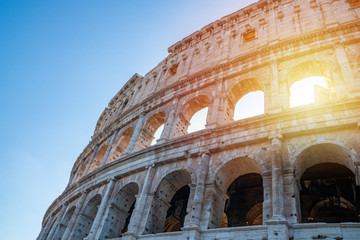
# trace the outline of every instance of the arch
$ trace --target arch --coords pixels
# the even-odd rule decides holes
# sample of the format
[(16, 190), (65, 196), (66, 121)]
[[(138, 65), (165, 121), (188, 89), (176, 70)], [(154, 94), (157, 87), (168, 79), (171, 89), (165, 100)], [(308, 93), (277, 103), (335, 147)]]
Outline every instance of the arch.
[(139, 139), (136, 146), (135, 151), (137, 151), (146, 148), (150, 146), (153, 139), (154, 139), (154, 135), (156, 131), (159, 127), (165, 123), (165, 121), (166, 113), (161, 111), (154, 114), (149, 118), (143, 127), (141, 131)]
[[(314, 60), (310, 60), (312, 61), (307, 61), (300, 63), (296, 65), (288, 72), (286, 76), (287, 82), (287, 87), (289, 99), (288, 100), (290, 106), (291, 89), (294, 84), (307, 79), (308, 81), (310, 77), (323, 77), (326, 86), (322, 86), (315, 83), (313, 97), (314, 95), (314, 103), (321, 103), (326, 102), (336, 97), (336, 93), (334, 80), (330, 65), (324, 61)], [(303, 105), (308, 103), (298, 104), (299, 105)]]
[(337, 163), (327, 162), (313, 165), (304, 172), (300, 180), (301, 190), (300, 189), (301, 208), (302, 222), (326, 222), (330, 223), (339, 222), (360, 222), (359, 212), (360, 213), (359, 205), (360, 207), (360, 187), (355, 186), (355, 174), (349, 169), (343, 165)]
[(105, 224), (100, 235), (99, 239), (108, 239), (121, 237), (121, 234), (126, 232), (135, 204), (136, 200), (136, 196), (139, 192), (139, 187), (137, 183), (131, 182), (122, 187), (116, 194), (110, 202), (111, 206), (109, 209), (108, 214), (105, 221)]
[(116, 143), (114, 150), (113, 150), (109, 159), (109, 163), (115, 160), (120, 158), (122, 154), (124, 154), (129, 143), (133, 132), (133, 127), (129, 127), (121, 134)]
[(99, 167), (103, 159), (107, 149), (109, 145), (109, 143), (104, 143), (102, 147), (98, 151), (96, 154), (96, 155), (92, 161), (91, 165), (89, 169), (88, 173), (90, 173), (96, 169), (98, 167)]
[(264, 199), (263, 182), (261, 174), (261, 167), (254, 159), (247, 157), (239, 157), (226, 162), (220, 165), (215, 172), (215, 182), (221, 191), (227, 194), (228, 198), (217, 202), (216, 209), (223, 208), (223, 219), (218, 227), (232, 227), (262, 224), (262, 204)]
[[(144, 234), (157, 233), (164, 231), (172, 231), (176, 230), (179, 231), (183, 224), (185, 218), (188, 198), (189, 196), (189, 189), (188, 185), (191, 184), (191, 177), (190, 173), (186, 170), (176, 170), (171, 172), (161, 179), (161, 183), (157, 186), (156, 191), (152, 197), (151, 209), (150, 209), (146, 223)], [(175, 222), (170, 219), (176, 217), (177, 217), (179, 221)]]
[(188, 133), (188, 126), (189, 128), (191, 118), (200, 110), (205, 108), (208, 107), (211, 100), (209, 96), (205, 95), (200, 95), (195, 97), (194, 97), (185, 103), (181, 108), (176, 124), (174, 135), (173, 137), (178, 137), (184, 135)]
[(90, 158), (88, 157), (85, 161), (80, 171), (77, 176), (76, 181), (76, 182), (79, 181), (80, 178), (82, 177), (85, 170), (88, 164), (89, 164)]
[(91, 198), (87, 203), (83, 209), (82, 213), (78, 216), (77, 222), (75, 225), (75, 229), (73, 230), (73, 234), (70, 239), (73, 240), (79, 240), (85, 238), (89, 233), (91, 229), (93, 222), (95, 219), (98, 209), (99, 206), (102, 200), (101, 194), (97, 194)]
[(355, 209), (350, 205), (359, 206), (360, 202), (356, 197), (360, 195), (359, 187), (355, 185), (355, 171), (353, 162), (357, 159), (352, 152), (343, 146), (333, 143), (320, 143), (314, 145), (306, 146), (296, 157), (295, 166), (296, 174), (296, 178), (299, 182), (300, 189), (298, 190), (300, 198), (298, 202), (298, 206), (301, 211), (301, 216), (302, 222), (331, 222), (354, 221), (359, 221), (356, 216), (359, 214), (359, 209)]
[(345, 166), (349, 169), (355, 174), (354, 164), (353, 163), (356, 159), (352, 152), (343, 146), (333, 143), (327, 142), (322, 143), (314, 144), (305, 146), (297, 155), (295, 159), (294, 167), (296, 172), (296, 179), (299, 180), (305, 171), (307, 169), (311, 167), (316, 164), (323, 163), (337, 163)]
[[(222, 163), (215, 171), (214, 175), (216, 184), (220, 187), (221, 190), (225, 192), (233, 181), (238, 177), (238, 176), (243, 175), (250, 173), (256, 173), (260, 174), (262, 171), (261, 167), (258, 162), (254, 159), (249, 157), (239, 157)], [(233, 170), (236, 169), (236, 171)]]
[(330, 65), (329, 67), (329, 64), (323, 61), (315, 60), (309, 60), (311, 61), (306, 61), (299, 63), (293, 67), (289, 70), (286, 76), (288, 85), (289, 87), (295, 83), (296, 82), (308, 77), (315, 76), (321, 76), (325, 77), (328, 81), (333, 81), (333, 76)]
[(71, 218), (72, 217), (74, 212), (76, 208), (77, 207), (73, 206), (67, 212), (59, 225), (59, 226), (52, 240), (61, 240), (67, 228), (72, 226), (68, 226), (69, 223)]
[(230, 87), (227, 96), (226, 118), (225, 121), (233, 121), (234, 119), (235, 107), (238, 101), (243, 97), (249, 93), (257, 91), (261, 91), (264, 92), (264, 87), (261, 82), (258, 78), (249, 78), (239, 81)]

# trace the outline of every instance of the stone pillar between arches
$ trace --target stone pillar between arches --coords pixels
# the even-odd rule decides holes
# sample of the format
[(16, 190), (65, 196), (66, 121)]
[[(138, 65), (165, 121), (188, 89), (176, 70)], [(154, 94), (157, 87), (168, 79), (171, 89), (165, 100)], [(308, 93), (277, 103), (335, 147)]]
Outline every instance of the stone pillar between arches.
[(134, 210), (131, 216), (127, 232), (123, 236), (122, 240), (134, 240), (138, 238), (136, 237), (144, 232), (147, 218), (149, 213), (149, 209), (151, 206), (151, 199), (148, 198), (148, 195), (151, 188), (154, 176), (156, 172), (156, 166), (149, 166), (144, 182), (142, 190), (140, 194), (136, 197), (136, 201)]
[(202, 214), (201, 218), (200, 229), (203, 230), (215, 228), (219, 228), (221, 225), (224, 212), (225, 201), (228, 197), (225, 191), (220, 189), (215, 182), (207, 182), (205, 188), (205, 196), (203, 206)]
[(284, 197), (285, 217), (288, 221), (291, 224), (298, 223), (299, 219), (299, 215), (297, 206), (297, 202), (301, 201), (300, 200), (299, 197), (299, 193), (295, 179), (295, 175), (294, 169), (288, 169), (283, 171), (284, 185)]

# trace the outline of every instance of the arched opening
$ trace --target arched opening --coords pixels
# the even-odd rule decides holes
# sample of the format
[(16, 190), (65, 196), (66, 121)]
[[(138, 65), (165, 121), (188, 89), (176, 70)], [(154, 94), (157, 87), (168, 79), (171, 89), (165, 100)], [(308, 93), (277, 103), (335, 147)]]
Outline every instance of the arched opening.
[(101, 195), (97, 194), (89, 200), (81, 214), (79, 215), (78, 220), (76, 224), (74, 229), (73, 234), (70, 239), (73, 240), (79, 240), (84, 238), (87, 237), (90, 231), (98, 210), (98, 208), (101, 202)]
[(257, 90), (259, 91), (254, 91), (249, 93), (244, 96), (236, 103), (235, 107), (234, 116), (234, 120), (238, 120), (263, 114), (264, 114), (264, 92)]
[(162, 124), (156, 131), (154, 135), (154, 137), (151, 143), (151, 145), (155, 145), (160, 138), (164, 128), (164, 124)]
[(109, 144), (107, 143), (105, 143), (96, 154), (95, 158), (94, 158), (90, 167), (88, 173), (90, 173), (96, 169), (98, 167), (99, 167), (103, 159)]
[(88, 157), (85, 162), (77, 176), (76, 181), (76, 182), (82, 177), (84, 172), (86, 168), (89, 163), (90, 158)]
[(187, 184), (180, 189), (176, 192), (174, 196), (170, 202), (170, 206), (167, 212), (166, 218), (162, 232), (169, 232), (180, 231), (184, 224), (185, 217), (187, 213), (186, 212), (188, 200), (190, 192), (190, 188)]
[(115, 160), (120, 158), (122, 154), (124, 154), (131, 138), (133, 132), (133, 128), (131, 127), (130, 127), (123, 132), (117, 141), (115, 149), (113, 150), (111, 155), (109, 159), (109, 162), (111, 162)]
[(311, 61), (300, 64), (295, 67), (288, 73), (287, 78), (288, 82), (289, 102), (290, 107), (303, 106), (301, 105), (325, 103), (335, 98), (335, 87), (334, 87), (332, 74), (328, 65), (323, 62), (317, 61)]
[(336, 163), (320, 163), (308, 168), (303, 174), (300, 180), (301, 186), (300, 196), (301, 202), (301, 206), (302, 222), (325, 222), (329, 223), (348, 222), (360, 222), (359, 209), (360, 203), (359, 199), (360, 195), (359, 187), (355, 185), (355, 176), (353, 172), (343, 165)]
[(206, 95), (201, 95), (196, 97), (185, 103), (181, 110), (177, 120), (176, 127), (174, 134), (174, 137), (178, 137), (186, 134), (204, 129), (206, 124), (207, 110), (210, 100)]
[(171, 173), (164, 177), (158, 187), (153, 197), (145, 229), (144, 234), (151, 234), (163, 232), (180, 231), (183, 226), (185, 220), (187, 204), (190, 192), (190, 188), (188, 186), (191, 182), (191, 177), (189, 173), (184, 170), (179, 170)]
[(335, 144), (327, 143), (323, 143), (308, 147), (300, 153), (296, 160), (296, 177), (299, 182), (299, 192), (298, 207), (301, 214), (302, 222), (359, 222), (360, 196), (360, 190), (358, 185), (356, 187), (353, 161), (354, 161), (352, 153), (344, 147)]
[(159, 112), (155, 114), (146, 122), (141, 131), (140, 135), (135, 151), (136, 151), (149, 147), (155, 137), (155, 132), (165, 123), (165, 119), (166, 115), (164, 112)]
[(108, 212), (102, 232), (99, 239), (109, 239), (122, 237), (120, 236), (127, 231), (128, 226), (136, 201), (136, 196), (139, 192), (139, 186), (135, 183), (129, 183), (120, 190), (115, 196), (111, 203), (111, 206)]
[(217, 205), (213, 208), (222, 208), (223, 210), (222, 216), (218, 215), (223, 219), (213, 220), (218, 222), (218, 227), (236, 227), (241, 226), (262, 225), (263, 221), (263, 207), (264, 193), (262, 176), (260, 175), (261, 169), (257, 162), (253, 159), (246, 157), (242, 157), (229, 161), (220, 168), (216, 175), (216, 183), (223, 192), (227, 194), (227, 199), (222, 201), (217, 201)]
[(203, 129), (205, 129), (206, 125), (207, 114), (208, 112), (208, 107), (206, 107), (196, 112), (191, 118), (189, 122), (189, 124), (187, 132), (190, 133), (202, 130)]
[(253, 225), (262, 225), (262, 213), (263, 191), (263, 184), (261, 175), (257, 173), (250, 173), (248, 174), (242, 175), (233, 181), (227, 190), (227, 194), (229, 198), (226, 201), (224, 211), (227, 217), (228, 227), (246, 226)]
[(63, 235), (64, 234), (66, 229), (69, 227), (68, 225), (72, 216), (74, 212), (76, 207), (74, 206), (69, 210), (68, 210), (63, 219), (59, 225), (58, 229), (56, 231), (52, 240), (61, 240)]
[(264, 88), (259, 79), (253, 78), (243, 80), (234, 85), (230, 90), (227, 99), (227, 104), (225, 120), (227, 122), (241, 119), (263, 114), (264, 112)]

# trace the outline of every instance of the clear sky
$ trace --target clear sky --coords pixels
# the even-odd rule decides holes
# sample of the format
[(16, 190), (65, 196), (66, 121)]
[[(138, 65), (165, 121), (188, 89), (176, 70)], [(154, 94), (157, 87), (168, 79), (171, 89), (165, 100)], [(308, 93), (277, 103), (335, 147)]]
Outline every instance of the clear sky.
[(167, 56), (167, 48), (176, 42), (206, 25), (255, 1), (235, 0), (193, 0), (171, 1), (167, 0), (149, 1), (124, 0), (94, 1), (36, 1), (0, 0), (0, 93), (1, 129), (0, 148), (1, 158), (0, 177), (0, 227), (1, 239), (12, 240), (27, 240), (35, 239), (39, 233), (43, 216), (50, 204), (65, 189), (74, 161), (90, 140), (98, 118), (110, 100), (134, 73), (145, 74)]

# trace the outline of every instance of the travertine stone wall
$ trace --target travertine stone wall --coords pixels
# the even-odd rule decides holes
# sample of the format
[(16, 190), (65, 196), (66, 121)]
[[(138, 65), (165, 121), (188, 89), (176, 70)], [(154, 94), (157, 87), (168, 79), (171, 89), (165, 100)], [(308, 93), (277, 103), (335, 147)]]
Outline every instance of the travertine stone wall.
[[(357, 239), (360, 234), (360, 223), (302, 223), (300, 191), (302, 175), (315, 164), (336, 163), (347, 168), (354, 177), (354, 190), (360, 185), (360, 4), (353, 0), (261, 0), (249, 6), (214, 22), (176, 43), (168, 49), (169, 55), (145, 76), (135, 74), (111, 100), (97, 122), (93, 137), (75, 162), (67, 188), (51, 205), (45, 215), (38, 239), (121, 239), (182, 239), (331, 239)], [(224, 208), (229, 200), (228, 188), (237, 178), (248, 174), (260, 174), (263, 182), (262, 225), (226, 228)], [(293, 83), (310, 76), (324, 76), (329, 86), (329, 95), (323, 102), (293, 108), (289, 106), (290, 88)], [(162, 233), (170, 202), (177, 191), (185, 185), (189, 185), (190, 191), (186, 213), (180, 232)], [(234, 121), (235, 104), (246, 94), (257, 90), (264, 91), (264, 114), (250, 118)], [(205, 130), (187, 134), (190, 119), (197, 111), (207, 106), (208, 112)], [(155, 132), (164, 123), (164, 129), (156, 145), (150, 146)], [(356, 212), (360, 215), (360, 206), (356, 206)]]

